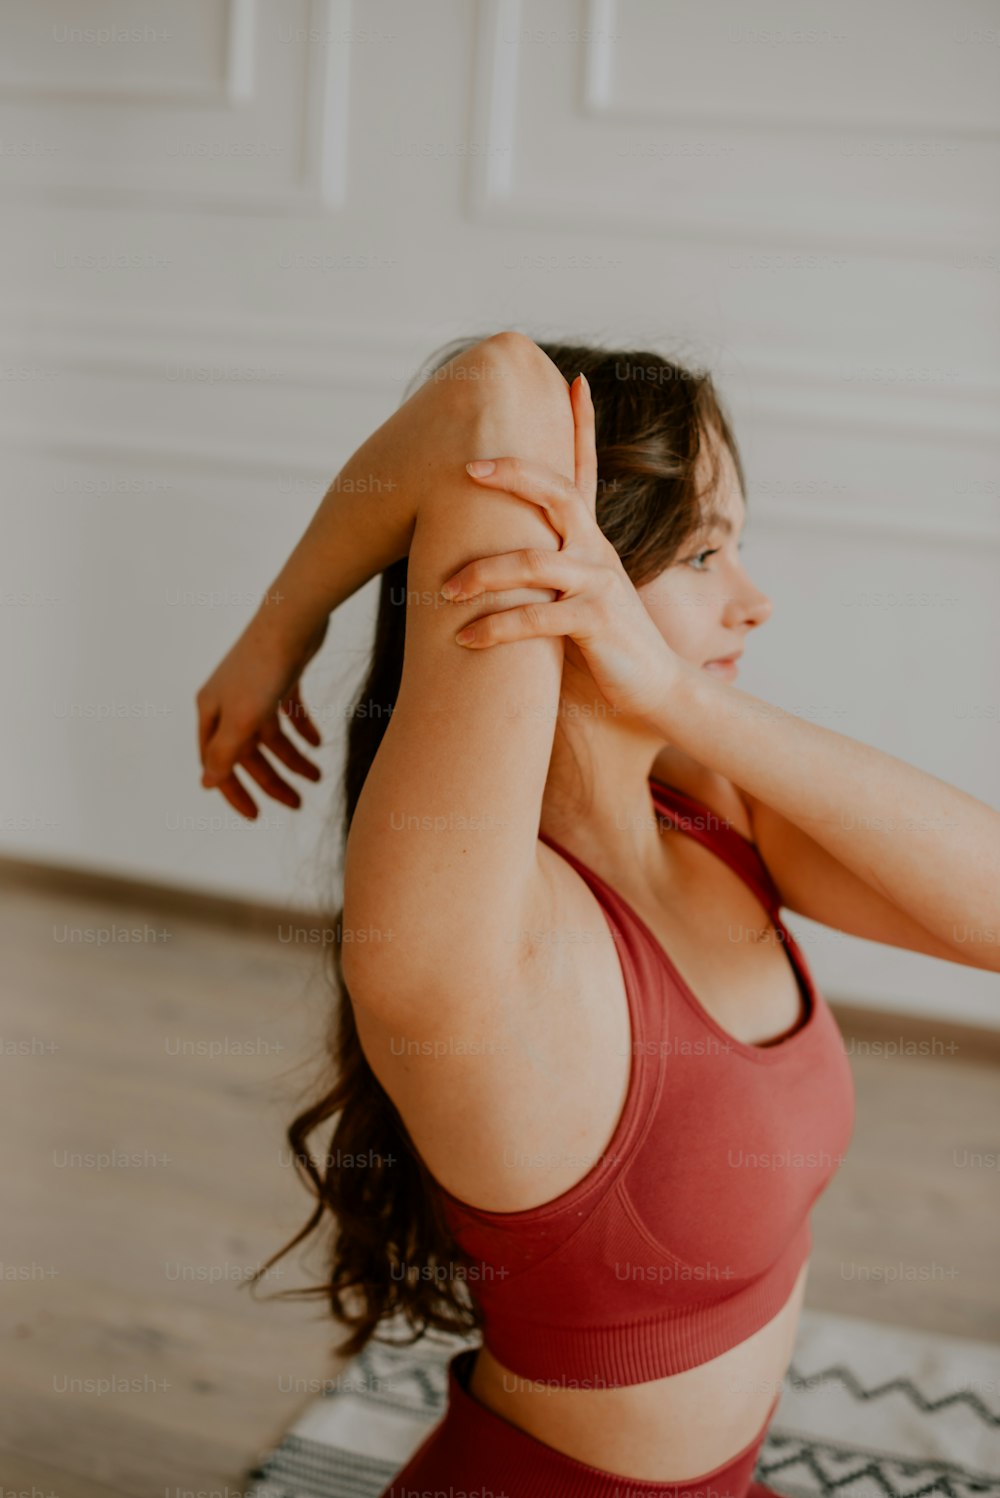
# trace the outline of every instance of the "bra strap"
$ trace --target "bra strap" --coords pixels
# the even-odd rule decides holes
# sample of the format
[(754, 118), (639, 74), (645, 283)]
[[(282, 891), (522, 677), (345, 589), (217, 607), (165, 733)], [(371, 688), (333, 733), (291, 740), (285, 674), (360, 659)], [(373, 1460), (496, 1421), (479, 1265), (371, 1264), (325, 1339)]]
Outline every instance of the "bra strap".
[(752, 889), (771, 915), (781, 906), (780, 894), (756, 845), (705, 803), (650, 776), (649, 781), (657, 811), (681, 831), (686, 833), (723, 859)]

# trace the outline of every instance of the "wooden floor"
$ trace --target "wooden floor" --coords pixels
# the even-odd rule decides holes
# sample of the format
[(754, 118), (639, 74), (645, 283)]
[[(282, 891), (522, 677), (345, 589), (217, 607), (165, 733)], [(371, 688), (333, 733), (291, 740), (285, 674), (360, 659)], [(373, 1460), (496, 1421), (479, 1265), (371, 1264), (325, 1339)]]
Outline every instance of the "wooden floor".
[[(0, 1360), (0, 1481), (5, 1489), (36, 1487), (59, 1498), (172, 1498), (173, 1490), (231, 1492), (340, 1362), (328, 1354), (338, 1330), (317, 1305), (254, 1301), (240, 1281), (304, 1222), (309, 1199), (288, 1164), (283, 1131), (312, 1075), (329, 1005), (315, 946), (292, 946), (262, 932), (121, 903), (3, 884), (4, 1016), (0, 1038), (3, 1207), (0, 1246), (4, 1355)], [(1000, 1211), (1000, 1069), (995, 1046), (967, 1036), (953, 1053), (940, 1026), (914, 1028), (924, 1054), (902, 1057), (885, 1052), (905, 1032), (898, 1019), (879, 1024), (834, 1005), (851, 1055), (857, 1090), (857, 1124), (847, 1161), (813, 1213), (815, 1246), (806, 1304), (892, 1323), (1000, 1342)], [(270, 1289), (307, 1282), (307, 1264), (293, 1254)]]

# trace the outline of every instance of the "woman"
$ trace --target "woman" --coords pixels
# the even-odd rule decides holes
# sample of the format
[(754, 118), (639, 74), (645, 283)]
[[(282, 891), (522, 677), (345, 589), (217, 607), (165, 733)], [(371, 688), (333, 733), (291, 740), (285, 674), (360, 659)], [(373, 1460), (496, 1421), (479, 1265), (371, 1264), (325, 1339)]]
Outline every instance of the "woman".
[[(544, 344), (507, 333), (459, 347), (348, 461), (248, 629), (198, 695), (204, 779), (248, 817), (257, 809), (235, 766), (288, 806), (299, 797), (260, 748), (296, 774), (319, 773), (285, 733), (279, 711), (319, 743), (296, 686), (335, 606), (381, 570), (382, 588), (372, 665), (351, 716), (346, 773), (344, 901), (333, 950), (342, 1001), (333, 1043), (337, 1081), (288, 1131), (316, 1210), (283, 1254), (329, 1218), (336, 1222), (328, 1294), (334, 1316), (356, 1329), (339, 1350), (356, 1354), (388, 1314), (401, 1311), (413, 1328), (482, 1329), (484, 1343), (451, 1359), (448, 1411), (385, 1493), (444, 1486), (533, 1494), (767, 1494), (751, 1477), (794, 1345), (811, 1244), (808, 1211), (843, 1159), (854, 1121), (850, 1072), (836, 1025), (778, 911), (782, 904), (842, 931), (995, 971), (1000, 817), (979, 800), (884, 753), (772, 707), (735, 687), (736, 659), (772, 607), (740, 563), (745, 506), (738, 450), (710, 380), (651, 353)], [(308, 1136), (337, 1116), (325, 1166), (308, 1154)], [(491, 474), (466, 473), (468, 459), (495, 459)]]

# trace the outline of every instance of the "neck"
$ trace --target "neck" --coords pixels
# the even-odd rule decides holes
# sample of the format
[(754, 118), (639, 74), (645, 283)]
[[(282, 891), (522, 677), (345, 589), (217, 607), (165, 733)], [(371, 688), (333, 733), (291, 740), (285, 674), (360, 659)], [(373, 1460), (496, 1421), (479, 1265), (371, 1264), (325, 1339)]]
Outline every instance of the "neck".
[(542, 804), (541, 831), (586, 861), (596, 858), (639, 876), (662, 863), (662, 846), (647, 779), (665, 742), (647, 723), (618, 714), (599, 693), (585, 664), (573, 660), (567, 643), (557, 725)]

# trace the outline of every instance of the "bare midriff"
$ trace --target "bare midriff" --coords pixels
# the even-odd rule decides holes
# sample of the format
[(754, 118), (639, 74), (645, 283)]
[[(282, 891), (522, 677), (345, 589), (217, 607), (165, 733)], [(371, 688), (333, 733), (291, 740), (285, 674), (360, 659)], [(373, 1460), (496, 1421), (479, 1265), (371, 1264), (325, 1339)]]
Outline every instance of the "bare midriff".
[(484, 1345), (479, 1351), (470, 1381), (470, 1393), (482, 1404), (557, 1451), (617, 1476), (664, 1482), (698, 1478), (723, 1465), (747, 1447), (760, 1432), (778, 1395), (793, 1352), (809, 1266), (806, 1260), (781, 1311), (753, 1335), (712, 1360), (678, 1374), (617, 1389), (559, 1387), (556, 1380), (532, 1380), (503, 1367)]

